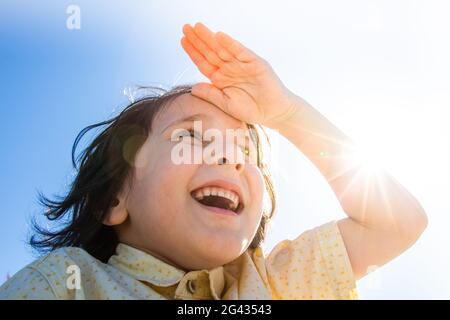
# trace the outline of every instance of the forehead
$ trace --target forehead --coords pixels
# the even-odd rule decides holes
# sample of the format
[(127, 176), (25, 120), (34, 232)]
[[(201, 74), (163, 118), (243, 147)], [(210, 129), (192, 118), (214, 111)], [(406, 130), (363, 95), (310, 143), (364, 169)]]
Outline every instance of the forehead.
[(195, 115), (201, 120), (207, 121), (209, 126), (213, 126), (218, 129), (243, 129), (247, 130), (247, 124), (229, 115), (214, 105), (206, 101), (194, 96), (189, 93), (185, 93), (175, 98), (156, 116), (154, 124), (156, 131), (160, 131), (173, 124), (183, 121), (183, 119), (191, 117)]

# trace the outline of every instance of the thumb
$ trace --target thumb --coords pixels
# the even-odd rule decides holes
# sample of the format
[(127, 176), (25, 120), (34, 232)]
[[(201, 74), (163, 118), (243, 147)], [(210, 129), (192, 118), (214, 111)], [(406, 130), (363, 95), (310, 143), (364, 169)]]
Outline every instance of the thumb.
[(218, 107), (224, 111), (225, 111), (226, 107), (226, 97), (222, 91), (213, 85), (208, 83), (198, 83), (193, 86), (191, 91), (192, 95), (211, 103)]

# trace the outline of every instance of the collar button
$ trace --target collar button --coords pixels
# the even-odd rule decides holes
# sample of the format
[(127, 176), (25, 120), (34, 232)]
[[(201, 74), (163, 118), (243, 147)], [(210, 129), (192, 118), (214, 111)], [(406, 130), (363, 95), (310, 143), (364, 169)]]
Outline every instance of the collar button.
[(195, 280), (192, 279), (187, 281), (187, 290), (192, 294), (194, 294), (196, 292), (197, 286), (196, 280)]

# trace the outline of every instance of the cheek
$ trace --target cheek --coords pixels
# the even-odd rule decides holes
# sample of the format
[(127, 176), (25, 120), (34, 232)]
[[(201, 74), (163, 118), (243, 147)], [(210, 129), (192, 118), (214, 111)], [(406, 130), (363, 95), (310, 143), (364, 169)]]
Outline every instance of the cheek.
[(258, 221), (261, 217), (263, 208), (264, 184), (264, 179), (262, 174), (258, 167), (253, 165), (248, 165), (248, 180), (247, 178), (248, 184), (248, 189), (250, 192), (249, 198), (250, 202), (250, 213), (251, 211), (250, 217), (254, 220)]
[(156, 225), (160, 226), (169, 225), (177, 221), (182, 212), (186, 202), (187, 194), (187, 184), (190, 179), (194, 171), (190, 166), (173, 164), (170, 158), (170, 153), (162, 152), (159, 150), (157, 158), (153, 157), (148, 157), (145, 161), (146, 167), (135, 167), (135, 178), (130, 199), (130, 215), (139, 224), (147, 228), (151, 225)]

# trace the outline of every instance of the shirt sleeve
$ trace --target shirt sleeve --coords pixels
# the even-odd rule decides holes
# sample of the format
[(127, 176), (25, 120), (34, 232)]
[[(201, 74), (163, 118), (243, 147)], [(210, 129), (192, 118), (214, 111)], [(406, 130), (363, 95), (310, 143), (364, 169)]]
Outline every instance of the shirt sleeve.
[(278, 299), (357, 299), (358, 297), (355, 280), (348, 255), (336, 221), (333, 221), (303, 233), (294, 240), (285, 240), (277, 244), (266, 259), (266, 267), (268, 278), (274, 297)]
[(17, 273), (0, 287), (0, 300), (53, 300), (57, 298), (49, 282), (41, 272), (31, 267), (25, 267)]

